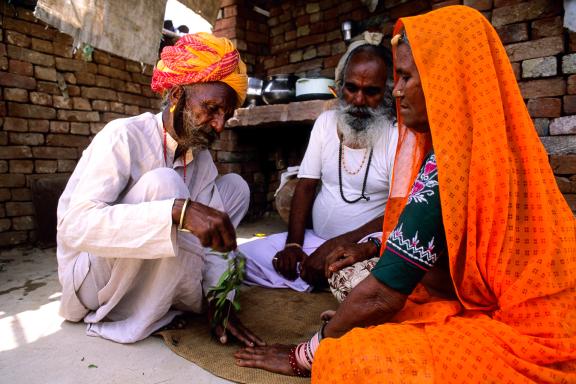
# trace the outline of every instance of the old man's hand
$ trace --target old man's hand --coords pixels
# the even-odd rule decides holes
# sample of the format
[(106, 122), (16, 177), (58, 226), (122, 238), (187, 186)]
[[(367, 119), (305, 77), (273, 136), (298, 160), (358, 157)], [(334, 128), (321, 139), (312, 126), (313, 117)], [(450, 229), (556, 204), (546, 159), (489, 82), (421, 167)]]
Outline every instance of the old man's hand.
[(213, 317), (215, 310), (214, 301), (210, 301), (208, 313), (209, 315), (209, 321), (211, 325), (213, 334), (220, 343), (224, 344), (228, 343), (229, 335), (235, 338), (247, 347), (264, 346), (267, 344), (251, 331), (243, 325), (239, 318), (237, 317), (236, 312), (230, 301), (226, 301), (228, 308), (224, 310), (225, 315), (220, 324), (214, 324)]
[(173, 221), (179, 225), (181, 221), (181, 230), (189, 231), (196, 236), (204, 247), (208, 247), (220, 252), (227, 252), (237, 248), (235, 229), (227, 214), (202, 204), (189, 200), (185, 207), (184, 217), (182, 214), (185, 199), (177, 199), (174, 204), (172, 212)]

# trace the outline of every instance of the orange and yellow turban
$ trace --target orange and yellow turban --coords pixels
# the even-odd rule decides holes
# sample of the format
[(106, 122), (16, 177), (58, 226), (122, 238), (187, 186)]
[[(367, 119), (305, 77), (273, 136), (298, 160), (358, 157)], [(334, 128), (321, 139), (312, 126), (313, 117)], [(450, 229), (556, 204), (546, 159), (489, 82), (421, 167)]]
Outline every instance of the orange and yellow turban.
[(231, 41), (225, 38), (220, 38), (204, 32), (182, 36), (174, 46), (167, 46), (162, 50), (161, 57), (154, 69), (152, 79), (151, 87), (154, 92), (162, 93), (177, 85), (222, 81), (230, 86), (238, 94), (238, 106), (242, 105), (246, 96), (247, 84), (246, 66), (241, 59), (238, 52)]

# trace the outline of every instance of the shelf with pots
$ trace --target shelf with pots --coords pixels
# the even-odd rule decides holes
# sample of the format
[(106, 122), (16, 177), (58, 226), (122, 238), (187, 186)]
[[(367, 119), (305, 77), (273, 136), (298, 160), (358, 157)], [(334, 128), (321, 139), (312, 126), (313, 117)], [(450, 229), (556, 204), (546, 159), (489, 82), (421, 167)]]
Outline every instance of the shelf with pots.
[(336, 106), (336, 98), (329, 100), (313, 100), (294, 102), (283, 104), (278, 104), (258, 106), (253, 106), (237, 109), (234, 115), (227, 123), (227, 127), (234, 128), (247, 127), (276, 126), (279, 124), (288, 124), (292, 123), (307, 124), (312, 124), (321, 113), (326, 110), (331, 109)]
[[(247, 107), (237, 109), (234, 116), (227, 123), (227, 127), (233, 128), (248, 127), (265, 127), (292, 124), (312, 124), (323, 111), (331, 109), (336, 105), (336, 101), (330, 92), (329, 87), (333, 86), (333, 80), (327, 79), (299, 79), (291, 75), (277, 75), (268, 77), (265, 87), (263, 81), (255, 78), (249, 78)], [(259, 105), (263, 101), (270, 105)], [(300, 101), (292, 101), (295, 99)]]

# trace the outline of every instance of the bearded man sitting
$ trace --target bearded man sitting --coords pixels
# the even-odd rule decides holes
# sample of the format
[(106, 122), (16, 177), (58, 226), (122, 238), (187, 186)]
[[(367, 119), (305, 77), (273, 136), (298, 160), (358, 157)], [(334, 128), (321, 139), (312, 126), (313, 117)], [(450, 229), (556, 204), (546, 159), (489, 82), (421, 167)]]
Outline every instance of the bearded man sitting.
[[(336, 77), (339, 94), (339, 108), (322, 113), (315, 122), (304, 158), (299, 168), (298, 179), (291, 205), (288, 232), (274, 235), (241, 245), (240, 249), (247, 259), (247, 283), (276, 288), (291, 288), (301, 292), (325, 286), (329, 275), (328, 267), (351, 255), (342, 254), (340, 246), (361, 241), (366, 236), (380, 231), (385, 207), (387, 200), (398, 136), (395, 121), (390, 84), (392, 80), (392, 63), (390, 51), (380, 44), (381, 35), (365, 33), (364, 39), (352, 43), (336, 68)], [(311, 217), (312, 229), (306, 229)], [(377, 236), (369, 239), (379, 242)]]
[[(87, 334), (125, 343), (139, 341), (170, 322), (182, 311), (200, 313), (206, 309), (206, 294), (227, 268), (227, 262), (211, 250), (226, 252), (236, 249), (235, 228), (248, 210), (249, 190), (246, 182), (237, 174), (219, 176), (208, 149), (223, 129), (226, 121), (244, 100), (247, 86), (246, 68), (237, 51), (229, 40), (204, 33), (185, 35), (173, 46), (165, 47), (154, 70), (151, 88), (165, 96), (165, 109), (156, 115), (150, 113), (111, 122), (98, 133), (83, 154), (59, 201), (58, 212), (57, 254), (59, 278), (63, 287), (60, 313), (66, 320), (87, 322)], [(263, 343), (238, 321), (232, 308), (227, 324), (214, 324), (214, 331), (221, 342), (226, 342), (228, 332), (249, 346)]]

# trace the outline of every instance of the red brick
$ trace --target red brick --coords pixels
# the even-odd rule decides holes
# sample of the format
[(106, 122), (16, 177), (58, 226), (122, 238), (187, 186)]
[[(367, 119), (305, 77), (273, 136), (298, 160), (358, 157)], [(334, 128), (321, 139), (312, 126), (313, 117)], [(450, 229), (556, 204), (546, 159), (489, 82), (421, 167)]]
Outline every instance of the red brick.
[(54, 119), (56, 116), (56, 110), (53, 108), (42, 106), (21, 104), (15, 103), (8, 103), (8, 110), (11, 116), (35, 119)]
[(50, 54), (54, 54), (54, 50), (52, 42), (49, 41), (32, 38), (31, 45), (33, 50), (34, 50)]
[(576, 52), (576, 32), (568, 32), (569, 44), (569, 52)]
[[(35, 159), (77, 159), (78, 155), (77, 150), (74, 148), (50, 147), (32, 147), (32, 153)], [(2, 149), (0, 146), (0, 155)], [(29, 149), (28, 147), (25, 148)]]
[(31, 39), (27, 36), (23, 34), (13, 31), (7, 30), (6, 33), (6, 42), (9, 44), (15, 45), (21, 47), (27, 48), (30, 47), (31, 43)]
[(135, 82), (140, 84), (149, 86), (151, 82), (151, 77), (144, 74), (136, 73), (131, 73), (131, 80)]
[(576, 95), (566, 95), (568, 96), (564, 96), (563, 101), (564, 114), (569, 115), (571, 115), (576, 114)]
[(67, 72), (62, 75), (67, 85), (68, 84), (76, 84), (77, 82), (77, 80), (75, 74), (70, 72)]
[(551, 37), (525, 42), (507, 45), (505, 48), (511, 62), (541, 57), (549, 56), (553, 56), (564, 51), (564, 46), (563, 39), (560, 35), (556, 37)]
[(69, 96), (73, 97), (74, 96), (80, 96), (81, 94), (81, 88), (77, 86), (71, 85), (70, 85), (65, 89), (67, 89), (68, 95)]
[(25, 133), (11, 132), (9, 136), (9, 141), (11, 145), (28, 145), (33, 146), (42, 145), (44, 142), (44, 135), (37, 133)]
[(58, 165), (57, 160), (36, 160), (35, 163), (35, 172), (38, 173), (42, 174), (51, 173), (56, 173), (58, 169)]
[(127, 81), (131, 80), (130, 74), (124, 71), (108, 66), (100, 64), (99, 64), (97, 68), (97, 73), (102, 75)]
[(129, 72), (133, 72), (140, 73), (142, 69), (139, 63), (138, 63), (131, 61), (126, 61), (126, 70)]
[(91, 134), (96, 134), (102, 130), (106, 124), (104, 123), (90, 123), (90, 130)]
[(118, 95), (118, 100), (123, 103), (126, 104), (132, 104), (147, 107), (149, 106), (149, 102), (148, 98), (140, 96), (124, 93), (119, 92)]
[(48, 94), (39, 92), (30, 92), (30, 99), (32, 104), (43, 105), (47, 105), (52, 106), (52, 96)]
[(69, 122), (57, 121), (51, 121), (50, 124), (50, 132), (57, 133), (68, 133), (70, 130), (70, 124)]
[(395, 7), (390, 10), (390, 18), (394, 20), (402, 17), (415, 15), (423, 12), (429, 10), (429, 6), (428, 1), (422, 0), (415, 0), (417, 1), (412, 1)]
[(461, 3), (460, 0), (446, 0), (448, 1), (444, 1), (436, 3), (432, 5), (432, 9), (437, 9), (449, 6), (458, 5), (462, 4)]
[(125, 108), (125, 114), (135, 116), (140, 114), (140, 110), (138, 106), (128, 105), (126, 105)]
[(98, 50), (94, 50), (93, 53), (93, 59), (95, 63), (108, 65), (110, 62), (110, 56), (108, 53)]
[(78, 97), (73, 97), (72, 99), (73, 109), (80, 110), (88, 110), (88, 111), (92, 110), (92, 108), (89, 100), (84, 98)]
[[(125, 91), (126, 86), (126, 82), (122, 80), (116, 79), (110, 79), (110, 84), (111, 88), (117, 91)], [(245, 58), (244, 61), (246, 61)]]
[(121, 114), (109, 112), (104, 112), (102, 117), (102, 121), (107, 123), (117, 119), (122, 118), (128, 117), (128, 115), (126, 114)]
[(118, 99), (118, 94), (114, 91), (109, 89), (93, 87), (82, 87), (81, 90), (82, 97), (90, 99), (116, 100)]
[(31, 215), (35, 214), (34, 206), (32, 202), (6, 202), (6, 213), (8, 217)]
[(316, 34), (318, 35), (313, 35), (299, 38), (297, 41), (297, 47), (299, 48), (308, 46), (312, 45), (315, 46), (324, 42), (326, 37), (322, 34)]
[(3, 130), (8, 131), (23, 132), (27, 132), (28, 130), (28, 120), (24, 119), (8, 117), (4, 118)]
[(124, 113), (125, 108), (124, 104), (117, 102), (110, 102), (110, 110), (113, 112), (120, 113)]
[(28, 101), (28, 91), (24, 89), (14, 88), (5, 88), (4, 91), (4, 98), (9, 101), (26, 102)]
[(8, 141), (8, 132), (0, 132), (0, 145), (7, 145)]
[(503, 44), (507, 44), (519, 42), (528, 40), (529, 36), (527, 23), (519, 23), (515, 24), (507, 25), (495, 28)]
[(34, 78), (5, 72), (0, 72), (0, 86), (7, 87), (11, 87), (27, 89), (36, 89), (36, 81)]
[(527, 106), (529, 112), (532, 118), (541, 117), (561, 117), (561, 108), (562, 104), (560, 98), (541, 98), (539, 99), (532, 99), (528, 101)]
[(550, 165), (555, 175), (569, 175), (576, 174), (576, 155), (551, 155), (549, 161), (550, 159)]
[(491, 0), (463, 0), (463, 5), (465, 5), (474, 8), (478, 10), (483, 11), (491, 10), (493, 7), (493, 1)]
[(110, 104), (108, 101), (100, 100), (93, 100), (91, 104), (92, 105), (92, 109), (99, 111), (109, 111), (110, 109)]
[(55, 61), (53, 56), (45, 54), (24, 48), (10, 45), (7, 48), (8, 57), (14, 59), (31, 63), (50, 67), (54, 66)]
[(3, 246), (13, 246), (23, 244), (28, 241), (28, 233), (25, 231), (10, 231), (1, 233), (0, 234), (0, 244)]
[(32, 201), (32, 194), (30, 188), (16, 188), (12, 189), (12, 201)]
[(12, 223), (13, 223), (12, 229), (15, 230), (21, 231), (22, 230), (30, 230), (35, 228), (35, 224), (34, 217), (32, 216), (19, 216), (21, 217), (16, 217), (12, 219)]
[(61, 95), (61, 92), (57, 84), (53, 82), (50, 82), (38, 81), (37, 85), (37, 89), (38, 91), (48, 93), (54, 95)]
[(126, 91), (132, 93), (141, 94), (142, 92), (141, 86), (138, 84), (130, 82), (129, 82), (127, 83), (126, 84)]
[(70, 97), (60, 96), (53, 96), (53, 106), (59, 109), (72, 109), (72, 100)]
[(36, 66), (34, 67), (35, 75), (36, 79), (56, 82), (57, 80), (57, 74), (56, 70), (52, 67), (46, 67)]
[(10, 160), (9, 164), (10, 172), (10, 173), (17, 174), (28, 174), (33, 173), (34, 169), (34, 164), (32, 160)]
[(95, 84), (98, 87), (106, 88), (110, 87), (110, 78), (104, 76), (96, 75)]
[(70, 133), (76, 135), (89, 135), (90, 133), (90, 127), (89, 123), (80, 123), (72, 122), (74, 123), (70, 123)]
[(558, 15), (562, 13), (562, 3), (558, 1), (540, 0), (533, 0), (528, 2), (496, 8), (493, 10), (492, 23), (495, 26), (499, 26), (524, 21), (532, 20), (545, 17)]
[(89, 111), (59, 110), (58, 113), (58, 120), (61, 120), (75, 122), (96, 122), (100, 121), (100, 117), (98, 112), (93, 111)]
[(531, 25), (531, 39), (537, 39), (545, 37), (562, 35), (563, 31), (563, 20), (561, 16), (554, 17), (543, 19), (533, 21)]
[(53, 51), (54, 55), (66, 58), (72, 58), (73, 56), (73, 48), (70, 44), (62, 42), (54, 42), (53, 45)]
[(22, 33), (29, 35), (31, 34), (31, 28), (32, 24), (31, 23), (15, 19), (9, 17), (3, 16), (3, 29), (16, 31), (20, 31)]
[(2, 146), (0, 149), (0, 159), (23, 159), (32, 157), (32, 153), (30, 147), (26, 146)]
[(6, 201), (11, 199), (11, 196), (10, 189), (6, 188), (2, 188), (1, 190), (0, 188), (0, 201)]
[(519, 84), (523, 97), (527, 99), (547, 97), (558, 96), (563, 96), (565, 93), (566, 85), (563, 79), (548, 79), (544, 80), (534, 80), (522, 82)]
[(62, 173), (63, 172), (71, 172), (75, 169), (76, 163), (76, 161), (72, 160), (57, 160), (57, 167), (58, 172)]
[(49, 131), (49, 120), (30, 119), (28, 123), (29, 123), (29, 131), (32, 132), (39, 132), (44, 133)]
[(25, 176), (22, 174), (4, 174), (0, 175), (0, 187), (21, 187), (25, 186), (26, 182)]
[(111, 67), (119, 69), (123, 71), (126, 69), (126, 63), (125, 59), (115, 56), (111, 56), (110, 58), (110, 62), (109, 64)]
[(33, 74), (33, 65), (30, 63), (22, 61), (16, 60), (9, 60), (8, 69), (8, 71), (14, 74), (16, 74), (26, 76), (32, 76)]
[(67, 71), (76, 72), (87, 71), (88, 67), (87, 63), (82, 60), (75, 59), (71, 59), (55, 57), (56, 62), (55, 67), (60, 71)]

